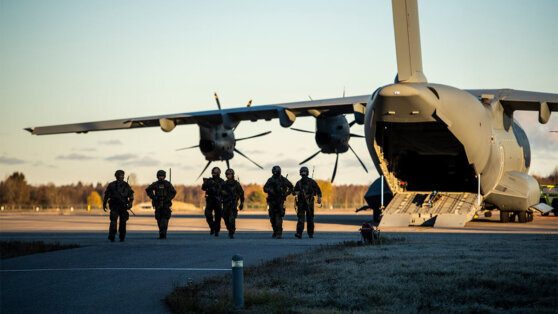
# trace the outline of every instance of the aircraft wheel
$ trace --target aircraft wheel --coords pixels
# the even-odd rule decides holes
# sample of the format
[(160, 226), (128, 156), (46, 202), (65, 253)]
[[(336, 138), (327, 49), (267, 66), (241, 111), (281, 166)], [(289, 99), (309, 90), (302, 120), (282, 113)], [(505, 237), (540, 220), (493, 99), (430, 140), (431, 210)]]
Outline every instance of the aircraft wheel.
[(492, 217), (492, 212), (490, 211), (485, 211), (484, 214), (484, 216), (488, 218)]
[(510, 216), (510, 212), (502, 211), (500, 211), (500, 222), (503, 223), (508, 223), (509, 221)]
[(518, 213), (517, 211), (518, 218), (518, 222), (521, 223), (526, 223), (528, 221), (527, 216), (527, 212), (525, 211), (519, 211)]
[(534, 217), (533, 213), (529, 212), (527, 214), (527, 220), (528, 222), (532, 222), (534, 218)]
[(509, 215), (509, 222), (515, 222), (517, 214), (515, 213), (517, 212), (510, 212)]
[(373, 212), (373, 221), (377, 223), (380, 222), (380, 216), (381, 211), (378, 209), (374, 209)]

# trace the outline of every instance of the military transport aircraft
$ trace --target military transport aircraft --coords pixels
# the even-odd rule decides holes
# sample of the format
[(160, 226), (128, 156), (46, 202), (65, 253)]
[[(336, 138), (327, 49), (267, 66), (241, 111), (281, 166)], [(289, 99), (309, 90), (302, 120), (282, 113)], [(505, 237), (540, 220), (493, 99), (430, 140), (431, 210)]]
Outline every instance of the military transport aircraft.
[[(365, 137), (371, 157), (388, 191), (394, 196), (384, 210), (380, 226), (433, 225), (437, 227), (463, 226), (477, 211), (499, 209), (501, 222), (507, 222), (517, 217), (520, 222), (528, 222), (533, 207), (539, 203), (539, 186), (536, 180), (527, 174), (531, 160), (530, 146), (525, 133), (513, 116), (515, 110), (539, 111), (539, 123), (547, 123), (552, 111), (558, 111), (558, 94), (543, 93), (504, 89), (463, 90), (446, 85), (429, 83), (423, 73), (418, 18), (417, 0), (392, 0), (398, 72), (394, 83), (377, 88), (372, 94), (367, 95), (197, 112), (28, 128), (29, 133), (39, 135), (124, 129), (159, 126), (164, 132), (170, 132), (179, 124), (198, 124), (200, 128), (200, 148), (210, 162), (225, 154), (209, 154), (214, 150), (225, 152), (231, 157), (236, 150), (233, 130), (242, 121), (270, 120), (277, 118), (282, 127), (290, 127), (296, 118), (310, 116), (316, 117), (317, 132), (324, 132), (324, 136), (316, 134), (316, 141), (322, 152), (338, 154), (348, 149), (348, 127), (343, 115), (353, 114), (355, 123), (364, 125)], [(338, 141), (328, 146), (329, 141)]]

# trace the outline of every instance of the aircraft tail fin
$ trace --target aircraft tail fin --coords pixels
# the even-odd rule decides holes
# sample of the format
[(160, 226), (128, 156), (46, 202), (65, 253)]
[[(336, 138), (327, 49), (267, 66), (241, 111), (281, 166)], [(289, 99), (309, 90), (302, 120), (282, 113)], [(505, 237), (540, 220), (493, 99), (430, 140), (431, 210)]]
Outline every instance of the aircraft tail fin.
[(420, 33), (418, 17), (418, 7), (417, 0), (392, 0), (395, 39), (396, 45), (396, 51), (398, 71), (397, 82), (406, 83), (419, 83), (427, 81), (423, 73), (420, 38)]

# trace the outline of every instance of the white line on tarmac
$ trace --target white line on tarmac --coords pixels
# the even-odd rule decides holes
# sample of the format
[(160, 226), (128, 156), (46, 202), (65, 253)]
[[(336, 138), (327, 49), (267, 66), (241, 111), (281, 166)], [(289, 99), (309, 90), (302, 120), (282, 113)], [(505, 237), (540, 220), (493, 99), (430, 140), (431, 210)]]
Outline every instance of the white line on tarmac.
[(61, 268), (59, 269), (24, 269), (4, 270), (0, 270), (0, 272), (33, 272), (56, 271), (89, 271), (93, 270), (100, 271), (231, 271), (231, 269), (202, 268)]

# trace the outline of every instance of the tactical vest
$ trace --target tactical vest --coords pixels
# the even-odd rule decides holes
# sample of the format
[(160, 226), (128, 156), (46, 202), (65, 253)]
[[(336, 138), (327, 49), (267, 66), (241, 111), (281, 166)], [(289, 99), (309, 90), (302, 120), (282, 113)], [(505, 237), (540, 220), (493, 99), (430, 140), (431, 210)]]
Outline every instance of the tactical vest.
[(164, 180), (156, 183), (155, 192), (156, 199), (159, 201), (167, 201), (169, 196), (168, 193)]

